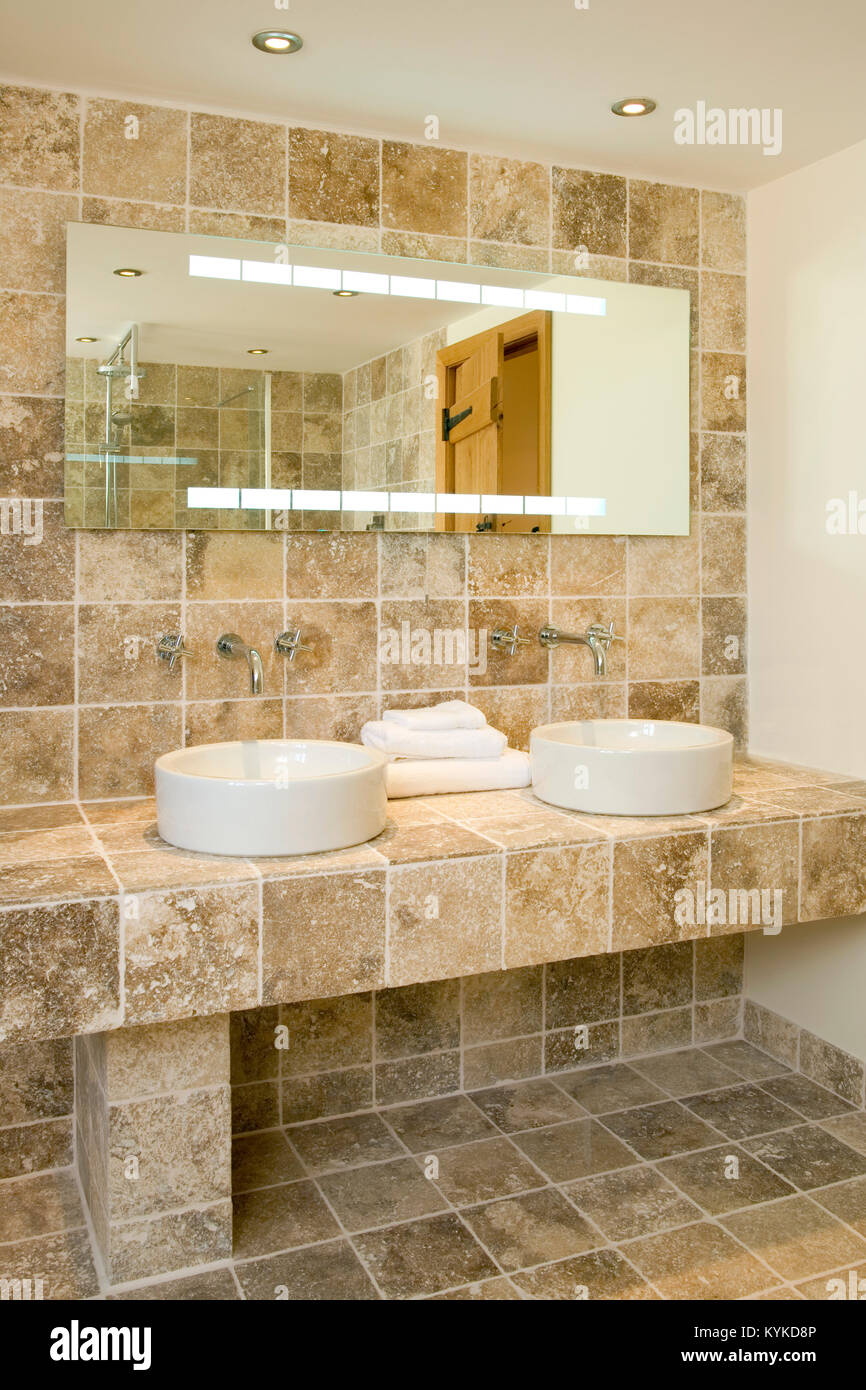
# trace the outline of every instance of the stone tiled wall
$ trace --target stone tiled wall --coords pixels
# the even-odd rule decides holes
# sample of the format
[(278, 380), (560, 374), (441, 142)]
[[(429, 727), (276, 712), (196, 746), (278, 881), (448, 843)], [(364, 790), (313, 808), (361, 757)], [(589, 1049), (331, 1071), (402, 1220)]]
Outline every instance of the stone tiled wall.
[(233, 1013), (231, 1019), (232, 1131), (238, 1133), (477, 1088), (507, 1080), (524, 1078), (736, 1036), (741, 1028), (743, 935), (737, 935), (564, 961), (398, 988)]
[[(384, 702), (466, 690), (519, 746), (538, 721), (594, 713), (703, 719), (745, 735), (745, 260), (742, 199), (724, 194), (457, 151), (35, 89), (6, 88), (0, 95), (0, 498), (42, 498), (42, 538), (11, 533), (0, 536), (0, 590), (2, 802), (11, 805), (148, 792), (154, 756), (183, 742), (280, 732), (350, 737)], [(562, 272), (574, 270), (574, 248), (587, 247), (586, 274), (689, 288), (694, 310), (692, 445), (694, 515), (691, 536), (678, 538), (313, 536), (73, 533), (63, 528), (64, 224), (67, 219), (265, 238)], [(525, 648), (517, 661), (493, 656), (485, 673), (431, 666), (388, 667), (377, 664), (377, 626), (493, 628), (500, 620), (534, 631), (548, 618), (566, 627), (613, 618), (630, 641), (612, 657), (606, 682), (591, 679), (586, 653)], [(222, 630), (233, 629), (265, 649), (290, 621), (302, 624), (316, 651), (291, 668), (267, 662), (265, 699), (249, 700), (239, 668), (216, 660), (212, 644)], [(150, 644), (162, 632), (181, 628), (201, 657), (184, 672), (157, 669)], [(124, 139), (124, 116), (139, 116), (139, 140)]]

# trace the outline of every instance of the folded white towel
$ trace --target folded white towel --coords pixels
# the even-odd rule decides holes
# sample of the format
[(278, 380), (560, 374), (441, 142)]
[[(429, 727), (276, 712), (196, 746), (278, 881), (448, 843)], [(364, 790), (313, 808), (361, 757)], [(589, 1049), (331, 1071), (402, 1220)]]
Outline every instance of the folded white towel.
[(434, 794), (507, 789), (528, 786), (531, 781), (529, 754), (508, 747), (499, 758), (493, 759), (406, 759), (388, 763), (385, 768), (386, 795), (393, 799)]
[(361, 729), (361, 740), (366, 746), (375, 748), (394, 757), (442, 759), (477, 758), (498, 758), (507, 745), (506, 735), (488, 726), (478, 729), (416, 730), (382, 720), (366, 722)]
[(487, 720), (482, 712), (465, 701), (459, 700), (443, 701), (432, 707), (403, 710), (386, 710), (383, 714), (383, 720), (416, 730), (480, 729), (486, 726)]

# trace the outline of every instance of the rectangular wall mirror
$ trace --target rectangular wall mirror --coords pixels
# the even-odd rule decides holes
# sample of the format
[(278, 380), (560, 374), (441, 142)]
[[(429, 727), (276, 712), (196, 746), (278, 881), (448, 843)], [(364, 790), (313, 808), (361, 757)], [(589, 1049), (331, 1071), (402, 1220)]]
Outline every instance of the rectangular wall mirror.
[(689, 294), (686, 290), (233, 239), (72, 223), (67, 228), (66, 522), (69, 526), (137, 529), (352, 530), (686, 534), (689, 529)]

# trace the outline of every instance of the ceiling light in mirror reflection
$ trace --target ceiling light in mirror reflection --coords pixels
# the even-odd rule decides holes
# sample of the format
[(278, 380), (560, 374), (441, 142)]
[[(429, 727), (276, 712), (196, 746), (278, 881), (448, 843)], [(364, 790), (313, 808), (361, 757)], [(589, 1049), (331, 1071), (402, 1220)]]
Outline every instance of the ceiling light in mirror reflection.
[(547, 310), (594, 316), (606, 316), (608, 302), (602, 297), (515, 288), (507, 286), (340, 270), (336, 268), (281, 264), (262, 261), (189, 254), (189, 276), (199, 278), (209, 278), (257, 283), (373, 294), (499, 307)]

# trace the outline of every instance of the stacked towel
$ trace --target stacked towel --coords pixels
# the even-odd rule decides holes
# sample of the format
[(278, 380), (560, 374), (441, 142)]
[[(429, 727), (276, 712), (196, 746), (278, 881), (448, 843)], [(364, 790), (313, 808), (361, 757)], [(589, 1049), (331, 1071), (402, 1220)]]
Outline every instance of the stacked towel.
[(423, 731), (464, 729), (469, 730), (484, 728), (487, 724), (486, 716), (480, 711), (463, 700), (450, 700), (429, 708), (402, 710), (388, 710), (383, 713), (383, 721), (400, 725), (410, 729)]
[(497, 789), (530, 785), (529, 755), (507, 748), (507, 736), (488, 725), (484, 714), (464, 701), (452, 700), (427, 709), (385, 711), (382, 720), (366, 722), (361, 731), (362, 743), (387, 754), (390, 760), (385, 770), (387, 792), (391, 798), (448, 792)]
[(382, 720), (368, 722), (362, 728), (361, 737), (364, 744), (397, 758), (440, 759), (491, 759), (499, 757), (507, 745), (507, 739), (504, 734), (488, 726), (478, 729), (459, 729), (429, 730), (410, 728)]
[(507, 748), (500, 757), (493, 759), (402, 759), (389, 763), (385, 769), (386, 791), (390, 799), (448, 793), (499, 790), (529, 786), (531, 782), (530, 758), (527, 753)]

